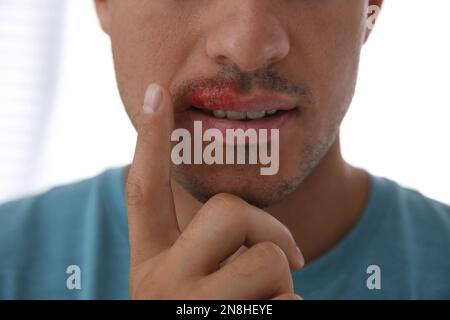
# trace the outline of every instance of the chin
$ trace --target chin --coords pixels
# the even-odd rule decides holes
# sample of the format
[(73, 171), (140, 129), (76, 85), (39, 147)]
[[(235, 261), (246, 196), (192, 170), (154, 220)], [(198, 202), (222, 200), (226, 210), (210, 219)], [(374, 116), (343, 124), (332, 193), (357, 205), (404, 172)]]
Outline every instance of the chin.
[(213, 196), (220, 193), (230, 193), (243, 199), (254, 206), (261, 208), (266, 208), (274, 205), (282, 201), (298, 188), (305, 176), (299, 172), (283, 172), (280, 170), (278, 174), (273, 176), (261, 176), (259, 173), (259, 167), (255, 167), (247, 165), (239, 166), (205, 166), (178, 166), (173, 169), (175, 180), (194, 197), (199, 201), (204, 203)]
[(297, 138), (297, 144), (292, 141), (286, 145), (297, 146), (289, 148), (281, 146), (280, 150), (279, 169), (277, 175), (265, 176), (260, 173), (261, 165), (181, 165), (172, 167), (173, 176), (177, 182), (197, 200), (204, 203), (213, 196), (220, 193), (229, 193), (239, 197), (258, 208), (267, 208), (282, 202), (300, 187), (300, 186), (319, 164), (328, 153), (333, 143), (337, 141), (339, 125), (333, 125), (328, 133), (315, 138), (304, 136), (302, 142)]

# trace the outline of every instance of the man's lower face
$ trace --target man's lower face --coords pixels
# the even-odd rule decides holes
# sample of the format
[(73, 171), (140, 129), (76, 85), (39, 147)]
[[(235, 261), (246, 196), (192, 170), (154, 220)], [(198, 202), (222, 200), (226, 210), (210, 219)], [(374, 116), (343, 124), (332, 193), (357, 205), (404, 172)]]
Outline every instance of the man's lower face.
[[(254, 128), (279, 128), (279, 171), (273, 176), (260, 175), (261, 165), (242, 165), (222, 164), (218, 165), (196, 164), (173, 165), (173, 177), (188, 191), (199, 200), (204, 202), (216, 193), (226, 192), (236, 195), (259, 207), (267, 207), (284, 199), (297, 188), (324, 157), (336, 139), (340, 124), (353, 96), (361, 47), (364, 39), (365, 1), (337, 1), (285, 1), (281, 7), (270, 1), (250, 2), (259, 11), (247, 10), (238, 11), (234, 2), (222, 1), (210, 2), (200, 11), (194, 2), (178, 6), (164, 1), (148, 2), (141, 1), (142, 6), (130, 6), (128, 2), (116, 1), (111, 18), (111, 39), (118, 83), (121, 95), (131, 119), (140, 109), (145, 88), (152, 82), (159, 83), (171, 91), (175, 106), (175, 128), (187, 128), (193, 136), (194, 120), (201, 120), (205, 129), (248, 128), (248, 124), (224, 119), (224, 111), (240, 111), (226, 117), (244, 122), (242, 112), (247, 111), (246, 118), (259, 118), (261, 109), (271, 116), (274, 109), (281, 108), (281, 119), (287, 107), (268, 101), (274, 105), (266, 106), (260, 100), (257, 107), (248, 104), (247, 96), (275, 95), (280, 99), (304, 107), (287, 121), (268, 120), (265, 124), (255, 124)], [(223, 6), (236, 21), (223, 15)], [(279, 39), (289, 39), (289, 46), (283, 46)], [(264, 56), (263, 52), (279, 52), (276, 56)], [(192, 19), (188, 7), (194, 12), (199, 11)], [(271, 35), (274, 30), (278, 33), (268, 38), (265, 33)], [(248, 34), (257, 38), (249, 40)], [(208, 112), (216, 113), (214, 119)], [(219, 58), (226, 55), (226, 62)], [(290, 49), (281, 52), (280, 47)], [(279, 11), (273, 12), (269, 5)], [(270, 58), (276, 58), (277, 62), (272, 62)], [(211, 9), (220, 4), (216, 11)], [(268, 15), (271, 19), (262, 21)], [(248, 63), (256, 69), (249, 68)]]
[[(299, 187), (299, 186), (327, 153), (337, 137), (342, 116), (342, 112), (336, 113), (336, 118), (328, 119), (329, 123), (322, 122), (323, 129), (317, 127), (317, 123), (308, 118), (313, 116), (314, 112), (303, 111), (296, 114), (279, 128), (279, 165), (278, 172), (273, 175), (261, 175), (261, 164), (214, 164), (210, 165), (204, 164), (189, 164), (173, 165), (172, 170), (174, 179), (198, 200), (204, 202), (214, 195), (223, 192), (233, 194), (260, 208), (265, 208), (280, 202)], [(183, 124), (178, 123), (176, 127), (180, 126), (189, 128), (190, 118), (186, 117), (178, 120)]]
[[(182, 96), (184, 101), (175, 101), (175, 128), (187, 128), (193, 136), (193, 121), (201, 120), (205, 129), (248, 128), (248, 123), (244, 123), (243, 117), (260, 119), (262, 110), (274, 119), (249, 126), (257, 128), (279, 129), (279, 169), (275, 175), (261, 175), (261, 165), (220, 164), (216, 165), (198, 164), (173, 165), (173, 177), (198, 200), (205, 201), (215, 194), (225, 192), (234, 194), (259, 207), (266, 207), (284, 199), (300, 185), (326, 154), (336, 139), (342, 119), (350, 103), (354, 90), (360, 51), (364, 39), (367, 1), (354, 0), (344, 1), (247, 1), (242, 7), (240, 1), (160, 1), (111, 1), (107, 28), (111, 36), (114, 60), (119, 87), (123, 100), (131, 119), (140, 109), (145, 88), (152, 82), (158, 83), (170, 90), (175, 100)], [(287, 100), (284, 106), (269, 100), (257, 102), (258, 108), (248, 103), (247, 96), (259, 96), (258, 100), (268, 95)], [(299, 112), (283, 120), (284, 115), (292, 104), (301, 106)], [(224, 111), (237, 111), (226, 116), (240, 122), (224, 119)], [(272, 114), (279, 107), (280, 113)], [(209, 113), (215, 113), (215, 120)]]

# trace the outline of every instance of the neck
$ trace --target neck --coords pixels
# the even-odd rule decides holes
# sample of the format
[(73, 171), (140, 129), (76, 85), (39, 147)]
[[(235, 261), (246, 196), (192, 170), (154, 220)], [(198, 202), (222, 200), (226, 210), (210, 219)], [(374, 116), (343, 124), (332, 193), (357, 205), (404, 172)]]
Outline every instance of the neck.
[[(301, 250), (307, 262), (313, 260), (335, 246), (354, 226), (363, 212), (369, 193), (369, 178), (366, 172), (348, 165), (341, 156), (339, 138), (336, 141), (318, 165), (303, 182), (298, 189), (280, 203), (265, 210), (271, 214), (288, 227)], [(176, 182), (173, 182), (173, 189), (178, 220), (182, 231), (202, 205)]]

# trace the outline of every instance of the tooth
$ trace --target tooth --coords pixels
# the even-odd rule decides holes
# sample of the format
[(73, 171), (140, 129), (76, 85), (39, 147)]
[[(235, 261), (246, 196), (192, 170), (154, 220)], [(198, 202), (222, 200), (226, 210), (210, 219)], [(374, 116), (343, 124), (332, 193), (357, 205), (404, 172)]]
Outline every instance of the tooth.
[(226, 113), (224, 110), (214, 110), (213, 113), (214, 116), (218, 118), (225, 118), (227, 114)]
[(265, 117), (266, 113), (266, 111), (260, 111), (258, 112), (247, 112), (246, 115), (248, 119), (255, 120), (260, 119)]
[(268, 115), (273, 115), (277, 113), (277, 109), (272, 109), (274, 110), (270, 110), (265, 113)]
[(228, 119), (235, 120), (242, 120), (246, 119), (246, 114), (245, 112), (227, 111), (226, 110), (226, 115)]

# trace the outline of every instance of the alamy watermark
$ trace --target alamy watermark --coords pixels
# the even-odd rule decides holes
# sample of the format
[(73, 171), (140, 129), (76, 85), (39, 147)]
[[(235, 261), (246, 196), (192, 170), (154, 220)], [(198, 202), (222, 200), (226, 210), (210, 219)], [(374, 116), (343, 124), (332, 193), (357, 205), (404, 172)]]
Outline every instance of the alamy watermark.
[(366, 22), (368, 30), (372, 30), (374, 28), (376, 20), (377, 20), (381, 11), (381, 7), (377, 5), (370, 5), (368, 8), (368, 13), (367, 11), (368, 17)]
[[(210, 165), (219, 164), (237, 165), (249, 164), (254, 165), (261, 164), (260, 175), (274, 175), (278, 173), (279, 169), (279, 129), (261, 129), (257, 130), (252, 128), (246, 130), (240, 129), (226, 129), (224, 135), (220, 129), (212, 128), (208, 129), (203, 132), (203, 126), (201, 121), (194, 121), (194, 137), (192, 137), (190, 132), (186, 129), (181, 128), (174, 130), (171, 136), (171, 142), (178, 142), (173, 148), (171, 154), (172, 161), (175, 165), (188, 164), (205, 164)], [(204, 143), (208, 144), (203, 148)]]
[(81, 290), (81, 268), (77, 265), (71, 265), (66, 268), (66, 274), (70, 274), (69, 275), (66, 280), (66, 288), (69, 290)]
[(367, 267), (366, 272), (369, 276), (366, 281), (366, 285), (369, 290), (381, 290), (381, 268), (377, 265), (371, 265)]

